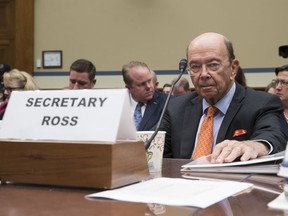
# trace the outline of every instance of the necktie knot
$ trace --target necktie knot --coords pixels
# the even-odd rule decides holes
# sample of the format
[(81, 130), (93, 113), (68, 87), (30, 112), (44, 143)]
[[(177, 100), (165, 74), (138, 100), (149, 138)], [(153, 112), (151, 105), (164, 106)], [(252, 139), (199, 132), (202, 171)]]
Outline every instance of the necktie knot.
[(210, 106), (207, 111), (207, 117), (214, 117), (215, 113), (217, 112), (217, 108), (213, 106)]
[(138, 102), (137, 106), (140, 106), (140, 109), (144, 104), (142, 102)]

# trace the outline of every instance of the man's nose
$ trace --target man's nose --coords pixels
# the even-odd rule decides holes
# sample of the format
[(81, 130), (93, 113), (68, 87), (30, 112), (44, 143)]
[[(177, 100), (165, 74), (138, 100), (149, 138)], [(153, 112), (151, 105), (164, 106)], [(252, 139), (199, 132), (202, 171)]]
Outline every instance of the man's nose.
[(152, 88), (153, 83), (151, 82), (146, 82), (146, 88), (148, 89)]
[(77, 90), (75, 89), (80, 89), (78, 82), (75, 82), (72, 89)]
[(208, 70), (206, 66), (204, 65), (203, 65), (200, 72), (200, 76), (201, 78), (205, 78), (210, 77), (209, 71)]
[(282, 87), (282, 85), (279, 81), (277, 84), (276, 82), (275, 88), (277, 89), (281, 89)]

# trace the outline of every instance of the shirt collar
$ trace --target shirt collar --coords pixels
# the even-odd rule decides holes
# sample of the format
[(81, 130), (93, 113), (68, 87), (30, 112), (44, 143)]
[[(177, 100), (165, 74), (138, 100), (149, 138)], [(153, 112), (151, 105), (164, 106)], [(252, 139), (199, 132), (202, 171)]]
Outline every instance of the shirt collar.
[[(133, 109), (134, 110), (139, 102), (135, 101), (130, 93), (129, 94), (130, 105)], [(144, 102), (142, 107), (146, 107), (146, 105)]]
[(131, 107), (134, 108), (137, 106), (137, 103), (133, 98), (131, 94), (129, 94), (130, 98), (129, 96)]
[[(225, 115), (228, 109), (236, 90), (236, 86), (235, 82), (234, 82), (231, 88), (227, 94), (214, 105), (215, 107)], [(202, 104), (203, 109), (203, 113), (204, 113), (206, 109), (210, 106), (212, 106), (204, 99), (203, 98)]]

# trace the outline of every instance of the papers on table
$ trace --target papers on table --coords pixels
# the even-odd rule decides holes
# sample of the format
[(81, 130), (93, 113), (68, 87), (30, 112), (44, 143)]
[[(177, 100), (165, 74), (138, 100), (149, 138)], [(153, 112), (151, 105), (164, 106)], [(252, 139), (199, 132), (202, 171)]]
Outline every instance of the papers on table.
[(221, 181), (232, 181), (243, 182), (252, 183), (254, 189), (265, 191), (279, 195), (282, 192), (280, 188), (277, 186), (283, 184), (283, 180), (282, 178), (278, 178), (269, 174), (256, 174), (234, 173), (226, 173), (224, 174), (204, 172), (184, 172), (182, 176), (184, 178), (189, 179), (200, 180)]
[(202, 164), (200, 160), (193, 161), (185, 165), (183, 165), (181, 171), (207, 172), (213, 172), (242, 173), (248, 173), (277, 174), (279, 170), (279, 165), (282, 160), (283, 160), (284, 156), (284, 152), (283, 152), (272, 155), (266, 156), (265, 156), (254, 159), (247, 161), (241, 161), (229, 163), (215, 164)]
[(285, 196), (284, 192), (282, 193), (275, 199), (269, 203), (268, 202), (268, 207), (278, 209), (284, 210), (288, 210), (288, 200)]
[(92, 194), (85, 196), (88, 198), (109, 198), (123, 201), (147, 203), (156, 203), (165, 205), (182, 206), (191, 206), (205, 208), (226, 198), (253, 186), (249, 183), (241, 183), (229, 181), (218, 182), (208, 181), (189, 180), (177, 178), (157, 178), (121, 188)]
[(280, 176), (288, 178), (288, 167), (280, 166), (280, 168), (278, 174)]

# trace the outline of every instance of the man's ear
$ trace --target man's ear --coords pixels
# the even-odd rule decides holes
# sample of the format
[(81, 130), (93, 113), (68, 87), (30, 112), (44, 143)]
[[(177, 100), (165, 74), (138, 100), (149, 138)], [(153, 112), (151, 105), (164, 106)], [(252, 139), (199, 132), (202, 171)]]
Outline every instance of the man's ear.
[(234, 80), (236, 76), (239, 68), (240, 63), (239, 62), (237, 59), (234, 59), (231, 64), (232, 74), (231, 74), (233, 78)]
[(97, 81), (95, 78), (92, 82), (93, 84), (94, 87)]
[(158, 89), (159, 84), (158, 80), (155, 84), (155, 89)]
[(125, 84), (125, 86), (130, 92), (131, 87), (129, 85)]

